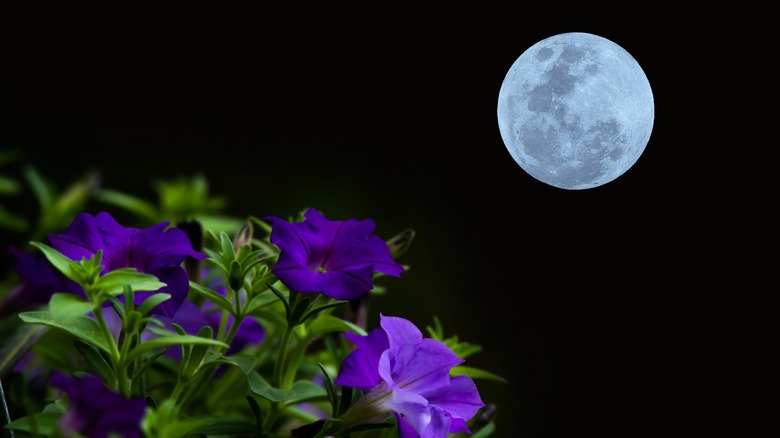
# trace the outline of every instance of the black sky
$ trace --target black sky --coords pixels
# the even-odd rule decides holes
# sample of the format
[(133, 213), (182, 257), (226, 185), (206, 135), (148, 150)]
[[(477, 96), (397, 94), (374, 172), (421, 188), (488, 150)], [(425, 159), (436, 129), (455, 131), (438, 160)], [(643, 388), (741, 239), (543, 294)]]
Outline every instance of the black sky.
[[(387, 238), (407, 227), (416, 230), (417, 238), (403, 260), (412, 267), (401, 279), (388, 280), (389, 294), (377, 301), (374, 311), (408, 318), (423, 327), (437, 314), (447, 331), (485, 348), (466, 363), (506, 377), (510, 384), (479, 382), (485, 402), (498, 404), (498, 437), (566, 437), (590, 431), (603, 436), (634, 436), (661, 429), (658, 402), (667, 398), (669, 366), (678, 346), (664, 342), (678, 316), (668, 286), (685, 267), (669, 250), (680, 243), (672, 230), (689, 222), (680, 210), (669, 207), (696, 192), (685, 183), (672, 125), (679, 105), (670, 88), (678, 86), (670, 68), (675, 56), (647, 34), (655, 29), (638, 23), (621, 29), (587, 20), (554, 23), (527, 19), (520, 25), (511, 13), (496, 13), (482, 22), (464, 10), (448, 15), (393, 14), (385, 20), (298, 20), (293, 16), (225, 14), (215, 18), (150, 20), (122, 26), (107, 18), (93, 27), (65, 26), (56, 32), (29, 32), (5, 41), (0, 73), (0, 149), (22, 149), (26, 160), (63, 185), (90, 169), (100, 169), (105, 186), (150, 196), (152, 179), (204, 173), (213, 193), (230, 199), (229, 211), (237, 215), (290, 215), (305, 207), (317, 207), (333, 220), (374, 218), (379, 236)], [(611, 39), (632, 54), (642, 66), (654, 91), (656, 118), (650, 142), (637, 163), (618, 179), (594, 190), (569, 191), (548, 186), (530, 177), (514, 162), (501, 141), (496, 118), (497, 93), (508, 68), (524, 50), (543, 38), (569, 31), (589, 32)]]

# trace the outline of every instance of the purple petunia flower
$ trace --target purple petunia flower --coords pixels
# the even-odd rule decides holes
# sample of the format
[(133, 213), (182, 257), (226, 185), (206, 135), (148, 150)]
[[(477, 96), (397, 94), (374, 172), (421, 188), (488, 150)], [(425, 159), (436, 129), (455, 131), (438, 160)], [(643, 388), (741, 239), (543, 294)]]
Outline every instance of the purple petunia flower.
[(463, 362), (449, 347), (437, 340), (423, 337), (419, 329), (408, 320), (397, 317), (388, 317), (380, 314), (380, 329), (374, 329), (366, 336), (359, 336), (349, 332), (344, 335), (358, 347), (344, 359), (335, 384), (361, 389), (367, 393), (344, 414), (345, 421), (350, 419), (350, 411), (359, 412), (363, 417), (357, 421), (371, 422), (380, 421), (392, 412), (396, 417), (401, 438), (445, 437), (450, 433), (464, 432), (471, 433), (466, 424), (484, 404), (472, 379), (465, 375), (450, 377), (450, 369)]
[(301, 293), (320, 293), (339, 300), (352, 300), (373, 289), (373, 273), (377, 272), (399, 277), (404, 269), (394, 261), (385, 242), (373, 234), (375, 226), (373, 221), (369, 219), (359, 221), (352, 219), (345, 221), (332, 221), (327, 219), (314, 209), (308, 209), (304, 215), (304, 221), (293, 223), (274, 217), (268, 217), (273, 226), (269, 240), (280, 249), (280, 254), (277, 262), (272, 271), (289, 289)]
[(26, 252), (12, 246), (8, 248), (8, 253), (15, 258), (15, 270), (19, 278), (19, 282), (0, 303), (0, 318), (15, 313), (30, 309), (36, 306), (48, 303), (53, 294), (59, 292), (64, 292), (83, 295), (81, 287), (63, 275), (53, 267), (43, 255)]
[(106, 387), (103, 381), (98, 376), (74, 377), (57, 372), (53, 372), (50, 381), (51, 386), (65, 392), (68, 396), (69, 402), (68, 410), (61, 419), (59, 424), (65, 437), (78, 436), (89, 438), (107, 438), (113, 434), (126, 438), (142, 438), (142, 433), (140, 424), (145, 414), (146, 404), (143, 398), (128, 399)]
[(193, 250), (190, 241), (184, 232), (176, 228), (166, 229), (169, 223), (164, 222), (143, 230), (129, 227), (124, 227), (117, 223), (111, 215), (105, 212), (101, 212), (94, 216), (88, 213), (83, 213), (77, 216), (64, 233), (49, 235), (52, 247), (73, 260), (80, 260), (84, 257), (90, 258), (99, 251), (103, 251), (102, 263), (105, 272), (120, 268), (134, 268), (140, 272), (154, 275), (167, 286), (153, 292), (136, 292), (134, 296), (136, 305), (142, 303), (148, 296), (162, 292), (171, 294), (171, 298), (152, 309), (151, 313), (162, 314), (169, 317), (173, 315), (186, 297), (189, 290), (189, 282), (186, 272), (181, 265), (187, 256), (197, 259), (205, 259), (206, 255)]

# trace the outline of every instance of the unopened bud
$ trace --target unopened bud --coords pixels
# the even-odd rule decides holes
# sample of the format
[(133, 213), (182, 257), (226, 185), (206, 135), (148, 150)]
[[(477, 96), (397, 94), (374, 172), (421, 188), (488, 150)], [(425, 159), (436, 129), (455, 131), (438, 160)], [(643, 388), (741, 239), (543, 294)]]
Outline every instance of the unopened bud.
[(243, 224), (235, 234), (233, 241), (233, 249), (235, 253), (238, 253), (243, 246), (251, 244), (254, 232), (252, 222), (249, 220), (245, 220)]
[(398, 257), (406, 251), (409, 247), (415, 235), (415, 231), (411, 229), (407, 229), (388, 240), (386, 242), (390, 251), (391, 255), (394, 259)]

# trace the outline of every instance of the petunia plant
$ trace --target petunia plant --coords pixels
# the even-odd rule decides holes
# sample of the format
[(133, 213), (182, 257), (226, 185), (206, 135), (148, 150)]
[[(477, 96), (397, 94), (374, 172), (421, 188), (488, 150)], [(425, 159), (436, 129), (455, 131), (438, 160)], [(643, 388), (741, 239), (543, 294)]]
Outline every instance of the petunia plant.
[[(445, 337), (439, 320), (424, 332), (404, 316), (379, 314), (379, 328), (366, 326), (374, 295), (402, 281), (409, 267), (398, 261), (413, 241), (414, 232), (408, 229), (386, 239), (377, 236), (373, 219), (332, 220), (312, 207), (285, 219), (272, 215), (249, 215), (239, 220), (204, 222), (193, 216), (171, 217), (182, 211), (168, 193), (180, 185), (162, 186), (165, 221), (156, 209), (129, 195), (104, 189), (99, 200), (138, 214), (137, 227), (120, 223), (115, 212), (101, 209), (76, 213), (68, 226), (9, 250), (17, 262), (7, 290), (0, 295), (0, 324), (7, 325), (0, 377), (9, 390), (1, 394), (7, 416), (5, 428), (18, 436), (75, 437), (353, 437), (410, 437), (490, 436), (496, 425), (483, 414), (496, 410), (480, 396), (478, 381), (503, 379), (487, 371), (465, 366), (466, 357), (478, 351), (480, 346)], [(202, 190), (200, 200), (216, 213), (220, 203), (208, 203)]]

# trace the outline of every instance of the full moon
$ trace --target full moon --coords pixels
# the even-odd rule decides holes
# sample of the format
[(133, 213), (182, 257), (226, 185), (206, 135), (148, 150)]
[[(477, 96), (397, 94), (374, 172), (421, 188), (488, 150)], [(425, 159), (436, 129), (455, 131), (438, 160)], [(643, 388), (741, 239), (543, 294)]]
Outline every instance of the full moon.
[(654, 121), (654, 100), (648, 79), (637, 61), (624, 49), (610, 40), (593, 34), (572, 32), (555, 35), (540, 41), (523, 52), (510, 68), (500, 88), (497, 112), (500, 133), (507, 150), (522, 169), (541, 182), (563, 189), (576, 190), (594, 188), (615, 180), (636, 163), (649, 141)]

